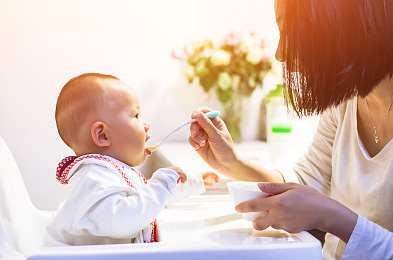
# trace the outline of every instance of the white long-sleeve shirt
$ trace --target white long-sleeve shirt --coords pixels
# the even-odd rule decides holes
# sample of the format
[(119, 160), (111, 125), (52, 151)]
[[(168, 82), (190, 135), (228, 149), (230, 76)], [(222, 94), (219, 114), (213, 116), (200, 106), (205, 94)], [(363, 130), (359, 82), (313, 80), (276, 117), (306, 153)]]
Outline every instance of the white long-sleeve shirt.
[[(188, 176), (188, 181), (186, 185), (176, 184), (179, 176), (174, 170), (164, 168), (157, 170), (146, 185), (138, 172), (133, 168), (111, 157), (103, 156), (109, 159), (122, 169), (126, 177), (130, 180), (132, 187), (128, 185), (117, 169), (110, 163), (92, 158), (82, 160), (73, 166), (69, 174), (69, 184), (72, 188), (68, 196), (59, 209), (53, 221), (47, 228), (48, 239), (55, 245), (78, 245), (101, 244), (112, 244), (150, 241), (151, 235), (151, 228), (150, 224), (164, 208), (174, 193), (180, 193), (176, 197), (195, 195), (204, 192), (204, 186), (201, 176)], [(175, 192), (178, 185), (182, 192)], [(188, 186), (182, 189), (181, 186)], [(189, 194), (184, 194), (185, 190)]]
[(371, 158), (359, 138), (357, 128), (357, 98), (354, 98), (326, 111), (322, 115), (313, 141), (305, 155), (295, 164), (294, 171), (298, 178), (299, 182), (311, 186), (341, 203), (358, 214), (358, 220), (347, 245), (338, 238), (330, 234), (326, 235), (324, 247), (324, 259), (364, 259), (393, 259), (393, 141), (391, 140), (378, 154)]

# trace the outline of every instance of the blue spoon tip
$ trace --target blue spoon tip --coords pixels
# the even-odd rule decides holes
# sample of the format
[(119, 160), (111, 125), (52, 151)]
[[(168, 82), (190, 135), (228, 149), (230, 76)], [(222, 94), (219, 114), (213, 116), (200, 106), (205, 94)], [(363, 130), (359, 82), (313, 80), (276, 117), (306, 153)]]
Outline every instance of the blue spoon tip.
[(209, 112), (205, 113), (206, 116), (210, 118), (214, 118), (219, 116), (220, 114), (220, 112), (218, 111), (211, 111), (213, 112)]

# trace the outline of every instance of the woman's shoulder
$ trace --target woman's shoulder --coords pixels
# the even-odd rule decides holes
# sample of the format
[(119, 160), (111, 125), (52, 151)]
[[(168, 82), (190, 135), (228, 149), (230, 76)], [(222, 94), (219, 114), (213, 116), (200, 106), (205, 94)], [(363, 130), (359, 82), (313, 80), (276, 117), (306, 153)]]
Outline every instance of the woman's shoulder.
[(319, 124), (319, 128), (328, 129), (331, 133), (335, 132), (339, 129), (346, 128), (352, 128), (356, 121), (356, 109), (357, 99), (353, 98), (344, 101), (337, 105), (331, 107), (327, 109), (321, 114)]
[(353, 111), (354, 106), (356, 106), (357, 102), (357, 97), (354, 97), (343, 101), (337, 105), (334, 105), (327, 109), (325, 112), (327, 112), (339, 115), (342, 114), (348, 113)]
[(343, 101), (339, 104), (335, 106), (332, 106), (326, 110), (322, 113), (321, 117), (329, 118), (329, 120), (332, 120), (337, 123), (344, 120), (346, 116), (347, 117), (351, 117), (351, 119), (355, 112), (356, 115), (357, 98), (356, 97)]

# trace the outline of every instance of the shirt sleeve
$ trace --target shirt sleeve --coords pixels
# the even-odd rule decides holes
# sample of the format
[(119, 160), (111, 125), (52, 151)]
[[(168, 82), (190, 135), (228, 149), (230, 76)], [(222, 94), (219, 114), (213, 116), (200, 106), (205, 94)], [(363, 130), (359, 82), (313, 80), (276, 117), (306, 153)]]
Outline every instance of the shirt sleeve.
[(81, 210), (75, 217), (74, 228), (77, 230), (86, 230), (94, 236), (111, 237), (117, 239), (135, 238), (141, 230), (145, 228), (156, 218), (160, 211), (164, 209), (176, 186), (178, 175), (175, 171), (168, 169), (161, 169), (155, 173), (147, 184), (137, 190), (126, 185), (119, 181), (119, 177), (114, 174), (108, 174), (107, 170), (103, 167), (106, 174), (97, 174), (97, 167), (93, 175), (84, 177), (83, 183), (79, 186), (90, 190), (86, 198), (81, 198), (82, 202), (79, 205)]
[[(335, 109), (329, 109), (322, 114), (315, 134), (312, 142), (308, 148), (306, 153), (294, 164), (293, 169), (295, 175), (300, 183), (310, 186), (327, 195), (330, 195), (330, 190), (332, 167), (332, 152), (335, 135), (337, 128), (337, 108)], [(288, 182), (290, 179), (284, 173), (284, 177)]]
[(203, 193), (206, 191), (204, 186), (204, 182), (202, 178), (201, 174), (189, 174), (191, 175), (187, 175), (187, 181), (184, 183), (178, 183), (172, 197), (169, 201), (169, 203), (173, 203), (178, 202), (187, 198), (194, 195), (198, 195)]
[(360, 215), (358, 215), (358, 219), (354, 229), (350, 238), (347, 244), (346, 248), (342, 257), (343, 260), (356, 259), (362, 260), (371, 259), (393, 259), (393, 233), (387, 230), (375, 223)]

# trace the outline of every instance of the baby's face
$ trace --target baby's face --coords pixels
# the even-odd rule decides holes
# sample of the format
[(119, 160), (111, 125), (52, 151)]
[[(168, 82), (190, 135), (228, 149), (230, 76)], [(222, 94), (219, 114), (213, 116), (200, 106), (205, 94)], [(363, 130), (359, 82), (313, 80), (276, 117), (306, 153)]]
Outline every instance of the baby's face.
[(108, 100), (105, 111), (103, 111), (106, 123), (108, 127), (108, 136), (110, 140), (110, 146), (107, 151), (107, 155), (111, 156), (131, 166), (135, 166), (143, 164), (147, 157), (146, 146), (146, 142), (150, 137), (148, 133), (149, 128), (149, 124), (143, 121), (140, 117), (140, 105), (138, 96), (136, 92), (120, 81), (114, 81), (110, 84), (115, 88), (108, 96)]

